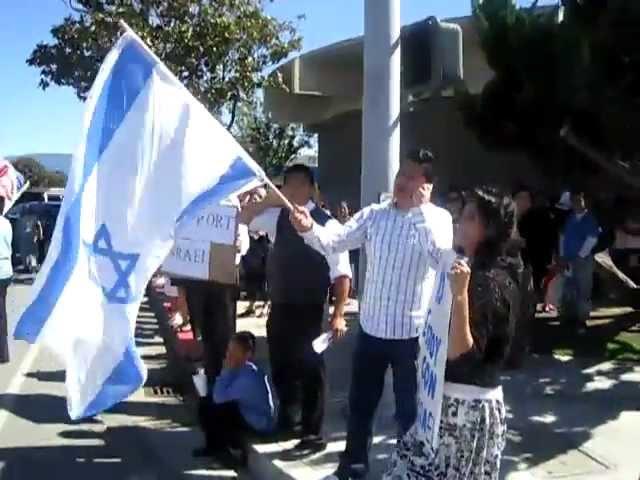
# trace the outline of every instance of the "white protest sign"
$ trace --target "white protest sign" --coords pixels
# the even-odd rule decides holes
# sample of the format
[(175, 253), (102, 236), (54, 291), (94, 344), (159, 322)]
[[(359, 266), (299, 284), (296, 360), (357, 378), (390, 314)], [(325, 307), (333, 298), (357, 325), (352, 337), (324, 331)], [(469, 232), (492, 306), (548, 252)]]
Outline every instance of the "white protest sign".
[(438, 265), (434, 289), (430, 303), (424, 328), (419, 337), (420, 353), (418, 360), (419, 373), (418, 378), (418, 412), (416, 424), (417, 435), (427, 446), (434, 450), (437, 446), (444, 385), (444, 379), (447, 357), (448, 341), (452, 296), (449, 284), (448, 275), (456, 255), (453, 250), (443, 250)]
[(162, 266), (162, 270), (169, 275), (175, 275), (181, 277), (185, 277), (205, 280), (209, 278), (210, 272), (210, 243), (205, 241), (177, 239), (174, 244), (169, 255), (165, 260)]
[(196, 240), (219, 244), (230, 245), (234, 245), (236, 240), (236, 217), (239, 209), (233, 206), (213, 205), (202, 209), (199, 213), (192, 218), (184, 221), (179, 226), (176, 232), (176, 238), (183, 239)]

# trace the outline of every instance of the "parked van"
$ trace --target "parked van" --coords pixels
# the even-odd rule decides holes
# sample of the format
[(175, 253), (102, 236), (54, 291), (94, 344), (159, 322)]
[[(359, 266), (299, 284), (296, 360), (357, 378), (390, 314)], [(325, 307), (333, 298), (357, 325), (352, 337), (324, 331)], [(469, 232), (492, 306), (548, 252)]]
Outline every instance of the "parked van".
[(57, 203), (61, 203), (64, 195), (64, 188), (47, 188), (38, 187), (34, 188), (31, 188), (22, 194), (16, 202), (16, 206), (18, 204), (32, 202)]

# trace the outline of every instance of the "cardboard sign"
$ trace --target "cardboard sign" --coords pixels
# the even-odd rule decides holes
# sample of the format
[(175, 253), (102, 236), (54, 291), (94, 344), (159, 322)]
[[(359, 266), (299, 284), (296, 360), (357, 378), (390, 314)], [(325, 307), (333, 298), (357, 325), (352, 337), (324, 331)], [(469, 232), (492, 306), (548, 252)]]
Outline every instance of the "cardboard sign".
[(210, 243), (202, 241), (179, 239), (175, 243), (169, 255), (165, 260), (162, 267), (163, 271), (171, 275), (190, 278), (207, 280), (209, 278), (210, 264)]
[(172, 277), (203, 280), (208, 280), (235, 286), (238, 282), (238, 272), (235, 260), (237, 252), (236, 245), (223, 245), (195, 240), (177, 239), (169, 255), (165, 260), (162, 266), (162, 271)]
[(438, 443), (438, 433), (440, 422), (447, 355), (452, 296), (449, 284), (448, 275), (456, 255), (453, 250), (442, 250), (440, 255), (432, 255), (439, 260), (434, 289), (431, 299), (424, 328), (419, 337), (420, 352), (418, 360), (418, 412), (416, 424), (417, 437), (424, 441), (427, 447), (436, 450)]
[(238, 272), (235, 260), (237, 252), (236, 241), (238, 228), (237, 221), (238, 207), (230, 205), (212, 205), (204, 208), (191, 219), (186, 219), (178, 225), (176, 233), (176, 240), (170, 254), (162, 265), (162, 270), (172, 277), (214, 281), (221, 283), (234, 285), (238, 284)]
[(238, 210), (235, 206), (212, 205), (205, 208), (197, 215), (194, 218), (183, 221), (178, 227), (175, 238), (204, 241), (211, 243), (226, 245), (235, 245), (237, 227), (236, 217)]

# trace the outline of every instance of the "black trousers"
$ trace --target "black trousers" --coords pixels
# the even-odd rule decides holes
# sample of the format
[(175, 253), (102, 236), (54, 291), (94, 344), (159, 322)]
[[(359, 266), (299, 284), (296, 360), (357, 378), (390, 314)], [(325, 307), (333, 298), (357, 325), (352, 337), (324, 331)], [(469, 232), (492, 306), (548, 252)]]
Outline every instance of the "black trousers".
[(200, 426), (204, 434), (206, 447), (213, 451), (219, 451), (229, 447), (237, 449), (245, 449), (247, 445), (247, 437), (253, 430), (244, 419), (236, 402), (229, 402), (217, 404), (212, 402), (210, 397), (202, 397), (200, 401), (198, 409), (198, 417)]
[(395, 415), (398, 426), (398, 438), (402, 437), (414, 424), (417, 413), (417, 360), (419, 348), (418, 338), (393, 340), (374, 337), (360, 331), (354, 352), (349, 402), (349, 414), (346, 449), (341, 458), (340, 470), (350, 474), (351, 465), (362, 464), (368, 471), (368, 453), (372, 431), (374, 416), (384, 389), (385, 375), (388, 369), (392, 368), (395, 399)]
[(320, 435), (325, 412), (326, 376), (323, 358), (312, 350), (312, 341), (322, 333), (322, 324), (324, 316), (324, 304), (314, 304), (310, 305), (300, 304), (273, 303), (267, 325), (267, 337), (270, 355), (272, 379), (279, 401), (279, 421), (293, 425), (293, 409), (301, 396), (303, 435)]
[(8, 343), (8, 323), (6, 307), (6, 302), (7, 290), (10, 283), (10, 279), (0, 280), (0, 363), (8, 363), (10, 359)]
[(198, 281), (188, 281), (183, 284), (186, 290), (187, 302), (192, 322), (201, 333), (204, 352), (204, 366), (209, 385), (213, 384), (216, 377), (220, 374), (229, 341), (236, 330), (236, 304), (238, 292), (237, 287), (214, 282)]

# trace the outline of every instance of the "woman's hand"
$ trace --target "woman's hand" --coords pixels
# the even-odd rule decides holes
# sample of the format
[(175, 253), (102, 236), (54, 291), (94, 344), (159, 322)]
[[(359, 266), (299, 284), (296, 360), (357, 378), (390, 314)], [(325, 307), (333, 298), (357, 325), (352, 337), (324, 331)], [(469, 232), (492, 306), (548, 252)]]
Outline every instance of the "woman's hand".
[(461, 258), (454, 261), (449, 274), (450, 286), (453, 295), (451, 327), (449, 335), (449, 342), (447, 356), (449, 360), (455, 359), (468, 352), (473, 348), (474, 340), (471, 332), (470, 323), (468, 288), (471, 274), (471, 270), (467, 262)]
[(454, 299), (462, 297), (467, 297), (470, 278), (471, 270), (467, 262), (461, 259), (457, 259), (453, 262), (449, 276), (450, 286)]

